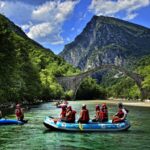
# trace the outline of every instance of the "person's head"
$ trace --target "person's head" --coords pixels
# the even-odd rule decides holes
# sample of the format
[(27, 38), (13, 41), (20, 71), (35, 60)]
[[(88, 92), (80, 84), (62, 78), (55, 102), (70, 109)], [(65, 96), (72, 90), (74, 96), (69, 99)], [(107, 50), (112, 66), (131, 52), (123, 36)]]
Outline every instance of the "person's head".
[(18, 105), (17, 103), (16, 108), (21, 108), (19, 103)]
[(123, 104), (122, 103), (118, 103), (118, 107), (121, 108), (123, 108)]
[(106, 103), (103, 103), (102, 105), (102, 109), (107, 109), (107, 107)]
[(71, 111), (73, 109), (71, 108), (73, 107), (69, 106), (68, 105), (67, 110)]
[(100, 106), (97, 104), (95, 107), (96, 111), (99, 110), (100, 110)]
[(66, 110), (67, 106), (65, 104), (61, 106), (62, 110)]
[(86, 104), (82, 104), (82, 109), (86, 109)]

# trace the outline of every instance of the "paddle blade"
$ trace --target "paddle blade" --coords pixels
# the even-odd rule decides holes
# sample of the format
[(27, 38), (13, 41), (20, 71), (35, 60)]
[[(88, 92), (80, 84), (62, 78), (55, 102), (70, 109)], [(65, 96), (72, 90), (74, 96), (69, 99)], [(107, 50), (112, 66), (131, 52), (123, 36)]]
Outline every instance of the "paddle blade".
[(79, 123), (79, 128), (82, 132), (83, 131), (83, 127), (81, 123)]

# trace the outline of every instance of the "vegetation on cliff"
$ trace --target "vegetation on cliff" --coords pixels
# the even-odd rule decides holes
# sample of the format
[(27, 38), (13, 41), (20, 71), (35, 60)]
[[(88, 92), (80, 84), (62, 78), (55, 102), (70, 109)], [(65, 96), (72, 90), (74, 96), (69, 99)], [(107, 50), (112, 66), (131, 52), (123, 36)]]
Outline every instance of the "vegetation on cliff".
[(42, 99), (46, 100), (55, 98), (59, 98), (65, 94), (61, 86), (57, 82), (55, 77), (57, 76), (70, 75), (74, 74), (79, 73), (79, 70), (73, 67), (67, 63), (61, 58), (55, 55), (51, 50), (43, 48), (43, 47), (34, 41), (28, 38), (22, 30), (2, 15), (0, 15), (0, 88), (0, 102), (17, 101), (25, 100), (31, 102), (35, 99)]

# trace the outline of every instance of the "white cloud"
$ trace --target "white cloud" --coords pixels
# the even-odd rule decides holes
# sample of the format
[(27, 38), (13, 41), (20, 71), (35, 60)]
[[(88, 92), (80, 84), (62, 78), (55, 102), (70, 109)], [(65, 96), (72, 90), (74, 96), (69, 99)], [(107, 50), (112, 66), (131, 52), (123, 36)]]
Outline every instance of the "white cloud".
[(46, 22), (39, 24), (35, 25), (30, 28), (30, 32), (27, 34), (30, 38), (35, 39), (37, 39), (41, 37), (45, 37), (50, 33), (52, 32), (53, 27), (50, 26), (52, 25), (48, 22)]
[(71, 40), (68, 36), (66, 39), (67, 42), (70, 42)]
[(135, 18), (138, 14), (133, 11), (135, 11), (141, 8), (149, 5), (150, 4), (150, 0), (118, 0), (114, 1), (110, 0), (92, 0), (91, 5), (90, 3), (89, 10), (91, 11), (95, 14), (99, 16), (100, 15), (113, 16), (118, 13), (118, 12), (123, 11), (125, 12), (125, 16), (124, 18), (129, 20)]
[(135, 17), (139, 15), (136, 13), (130, 13), (132, 14), (128, 13), (126, 17), (122, 18), (126, 20), (131, 20), (135, 18)]
[[(47, 33), (48, 34), (44, 36), (45, 37), (47, 38), (44, 40), (48, 40), (51, 41), (51, 44), (56, 44), (61, 43), (62, 45), (63, 41), (63, 40), (61, 36), (62, 28), (62, 26), (64, 22), (72, 12), (73, 11), (75, 6), (79, 1), (71, 1), (73, 0), (67, 1), (69, 0), (65, 1), (62, 2), (58, 0), (59, 1), (51, 1), (47, 2), (33, 10), (32, 15), (32, 19), (35, 21), (41, 22), (45, 22), (45, 21), (49, 22), (49, 25), (48, 32), (46, 28), (45, 29)], [(29, 34), (28, 32), (29, 37), (36, 39), (39, 38), (37, 39), (43, 38), (43, 36), (44, 35), (38, 34), (37, 33), (37, 29), (40, 25), (41, 28), (40, 23), (38, 26), (37, 24), (35, 28), (30, 29)], [(49, 33), (49, 37), (48, 35)], [(44, 28), (43, 29), (44, 31)]]
[(43, 21), (47, 20), (52, 21), (50, 20), (55, 21), (58, 23), (60, 23), (67, 19), (67, 18), (72, 12), (75, 6), (79, 1), (80, 0), (71, 1), (73, 0), (67, 0), (62, 2), (59, 0), (55, 0), (57, 1), (49, 1), (38, 7), (34, 10), (32, 14), (32, 18), (39, 21)]
[(10, 17), (12, 21), (18, 21), (15, 23), (20, 24), (22, 24), (20, 23), (24, 24), (28, 23), (29, 19), (30, 21), (32, 10), (35, 8), (31, 5), (27, 4), (17, 1), (16, 2), (10, 1), (0, 1), (0, 13), (1, 13), (8, 17), (9, 19)]
[(63, 39), (61, 35), (62, 31), (62, 26), (64, 22), (70, 15), (73, 11), (77, 3), (78, 5), (79, 0), (65, 0), (63, 1), (59, 0), (51, 1), (47, 1), (41, 5), (37, 6), (32, 5), (17, 1), (7, 1), (2, 0), (1, 2), (0, 0), (0, 13), (2, 13), (13, 21), (17, 24), (19, 24), (29, 37), (42, 43), (42, 42), (46, 42), (52, 44), (58, 44), (63, 43)]
[(32, 22), (27, 23), (29, 24), (25, 24), (21, 25), (22, 30), (24, 30), (25, 31), (29, 29), (33, 26)]

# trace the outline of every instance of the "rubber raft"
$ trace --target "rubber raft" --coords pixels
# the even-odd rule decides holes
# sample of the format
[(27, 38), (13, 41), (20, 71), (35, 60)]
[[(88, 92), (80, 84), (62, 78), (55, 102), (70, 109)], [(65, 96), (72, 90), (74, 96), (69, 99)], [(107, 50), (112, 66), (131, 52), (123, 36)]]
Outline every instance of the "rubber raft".
[(20, 125), (24, 124), (24, 122), (12, 119), (0, 119), (0, 125), (7, 125), (16, 124), (20, 124)]
[(77, 121), (74, 123), (68, 123), (60, 121), (55, 121), (57, 120), (51, 117), (46, 117), (43, 123), (46, 127), (52, 130), (56, 130), (73, 131), (96, 131), (100, 132), (100, 131), (104, 132), (109, 131), (121, 131), (128, 130), (130, 128), (130, 124), (126, 119), (124, 122), (118, 123), (112, 123), (112, 120), (107, 121), (109, 122), (101, 123), (93, 122), (90, 120), (88, 124), (83, 124), (77, 123)]

